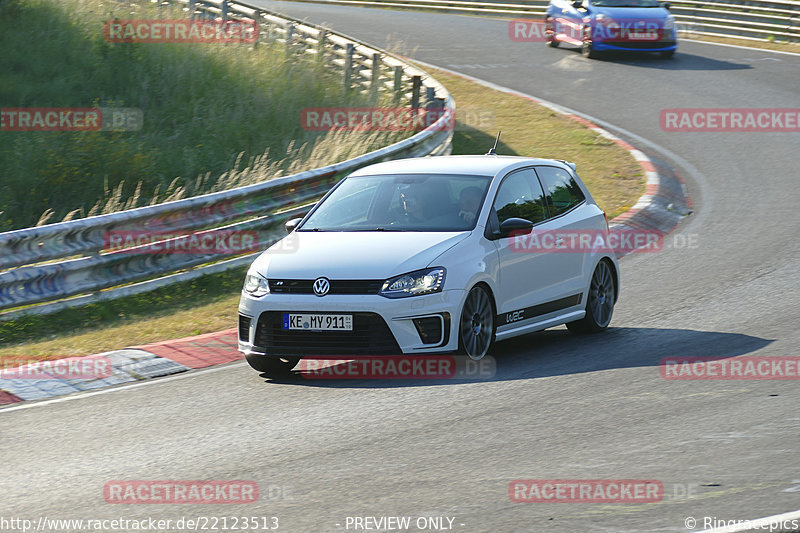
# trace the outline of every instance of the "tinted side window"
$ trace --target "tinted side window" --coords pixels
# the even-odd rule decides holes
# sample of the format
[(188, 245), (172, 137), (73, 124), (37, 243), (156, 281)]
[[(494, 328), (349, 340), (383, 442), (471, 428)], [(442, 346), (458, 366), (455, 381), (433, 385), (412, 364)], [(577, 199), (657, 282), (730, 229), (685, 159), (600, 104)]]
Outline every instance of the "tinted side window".
[(551, 216), (556, 216), (568, 211), (585, 200), (584, 195), (572, 176), (566, 170), (556, 167), (537, 167), (536, 171), (547, 194), (548, 205)]
[(493, 205), (500, 223), (509, 218), (523, 218), (535, 223), (541, 222), (547, 218), (544, 195), (536, 175), (532, 169), (523, 169), (510, 174), (504, 179), (499, 188)]

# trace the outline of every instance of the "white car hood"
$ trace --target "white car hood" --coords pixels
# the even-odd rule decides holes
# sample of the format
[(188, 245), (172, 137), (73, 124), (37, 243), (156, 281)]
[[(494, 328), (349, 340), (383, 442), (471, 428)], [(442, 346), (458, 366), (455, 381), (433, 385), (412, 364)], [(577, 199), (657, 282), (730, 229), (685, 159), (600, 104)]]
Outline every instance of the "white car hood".
[(315, 279), (320, 276), (332, 279), (384, 279), (429, 266), (438, 256), (468, 236), (471, 232), (325, 232), (295, 231), (268, 249), (258, 257), (251, 268), (269, 279)]

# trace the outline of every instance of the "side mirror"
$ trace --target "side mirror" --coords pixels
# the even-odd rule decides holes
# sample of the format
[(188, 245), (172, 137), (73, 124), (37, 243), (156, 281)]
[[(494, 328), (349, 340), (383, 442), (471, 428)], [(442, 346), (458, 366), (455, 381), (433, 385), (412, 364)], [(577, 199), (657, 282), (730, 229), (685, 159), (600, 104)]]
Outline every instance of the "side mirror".
[(668, 2), (663, 2), (662, 5), (666, 10), (670, 10), (671, 6), (672, 5)]
[(291, 233), (303, 219), (304, 218), (296, 218), (294, 219), (288, 220), (285, 224), (285, 230), (286, 228), (287, 233)]
[(583, 7), (583, 0), (574, 0), (571, 4), (573, 8), (578, 9)]
[(530, 233), (534, 225), (534, 223), (526, 219), (520, 218), (508, 218), (500, 224), (500, 235), (504, 237), (510, 236), (512, 233), (519, 235)]

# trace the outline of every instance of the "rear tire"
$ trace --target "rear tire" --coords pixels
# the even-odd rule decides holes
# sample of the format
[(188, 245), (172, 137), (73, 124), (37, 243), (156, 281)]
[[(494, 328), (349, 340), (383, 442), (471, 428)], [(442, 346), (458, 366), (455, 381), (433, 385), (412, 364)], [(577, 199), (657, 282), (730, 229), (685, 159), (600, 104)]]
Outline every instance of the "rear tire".
[(589, 288), (585, 311), (585, 318), (565, 324), (571, 332), (578, 334), (597, 333), (607, 329), (612, 317), (616, 291), (616, 283), (612, 269), (607, 260), (601, 260), (593, 273)]
[(664, 51), (660, 52), (660, 54), (661, 58), (666, 59), (670, 59), (674, 58), (675, 50), (670, 50), (668, 51)]
[(252, 368), (259, 372), (272, 376), (284, 376), (289, 375), (291, 371), (301, 359), (300, 357), (283, 357), (256, 355), (245, 355), (245, 357), (248, 363)]

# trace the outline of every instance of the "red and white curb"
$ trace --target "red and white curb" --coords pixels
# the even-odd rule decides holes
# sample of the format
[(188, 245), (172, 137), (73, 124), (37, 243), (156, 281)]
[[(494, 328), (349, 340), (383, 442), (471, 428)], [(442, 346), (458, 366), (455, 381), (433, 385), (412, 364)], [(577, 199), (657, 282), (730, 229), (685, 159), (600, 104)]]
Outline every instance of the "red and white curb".
[[(0, 406), (14, 404), (25, 401), (41, 400), (138, 381), (241, 360), (241, 355), (237, 349), (237, 329), (223, 331), (161, 342), (87, 356), (74, 359), (95, 363), (110, 364), (111, 368), (104, 377), (71, 379), (59, 377), (59, 370), (53, 367), (54, 360), (34, 363), (36, 376), (47, 375), (43, 377), (30, 378), (20, 377), (32, 373), (24, 367), (5, 368), (0, 371)], [(4, 374), (16, 377), (5, 378)]]
[[(32, 400), (39, 400), (173, 374), (243, 359), (237, 348), (237, 329), (218, 332), (139, 346), (85, 357), (90, 358), (106, 357), (112, 364), (110, 376), (96, 379), (59, 379), (55, 375), (50, 379), (4, 379), (0, 374), (0, 406)], [(448, 69), (416, 61), (423, 65), (439, 69), (493, 89), (529, 100), (577, 121), (630, 152), (640, 165), (646, 178), (646, 191), (631, 209), (610, 221), (610, 225), (617, 227), (627, 226), (660, 231), (668, 234), (689, 211), (691, 204), (682, 182), (676, 175), (665, 180), (649, 157), (625, 141), (576, 112), (532, 96)], [(678, 203), (679, 209), (673, 208)]]

